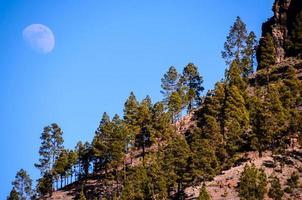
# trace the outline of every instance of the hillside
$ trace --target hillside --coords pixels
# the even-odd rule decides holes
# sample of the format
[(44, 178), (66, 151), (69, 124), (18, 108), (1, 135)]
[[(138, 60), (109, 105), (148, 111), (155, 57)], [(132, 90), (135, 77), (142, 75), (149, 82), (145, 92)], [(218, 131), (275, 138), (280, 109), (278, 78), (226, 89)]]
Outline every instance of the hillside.
[[(236, 200), (272, 199), (276, 200), (289, 199), (302, 199), (302, 30), (302, 4), (300, 0), (276, 0), (273, 6), (274, 16), (264, 23), (262, 36), (258, 42), (254, 33), (248, 31), (244, 22), (238, 16), (231, 28), (222, 52), (222, 57), (228, 66), (224, 78), (216, 83), (214, 88), (203, 95), (203, 78), (194, 63), (188, 63), (180, 74), (172, 65), (161, 79), (163, 99), (158, 102), (152, 102), (150, 95), (139, 101), (132, 91), (125, 103), (122, 117), (116, 115), (111, 118), (105, 111), (91, 142), (79, 142), (74, 149), (66, 149), (63, 145), (63, 133), (59, 125), (55, 123), (45, 127), (41, 135), (40, 157), (35, 166), (42, 172), (32, 199), (77, 199), (82, 200), (89, 199), (156, 200), (169, 199), (182, 200), (186, 199), (215, 200), (225, 199)], [(257, 63), (257, 72), (252, 71)], [(13, 188), (11, 195), (16, 193)]]
[[(268, 177), (273, 176), (278, 177), (281, 183), (281, 186), (283, 189), (287, 187), (287, 180), (293, 172), (298, 171), (300, 172), (299, 177), (300, 175), (299, 181), (302, 182), (302, 176), (301, 171), (302, 163), (301, 150), (298, 151), (288, 151), (283, 157), (280, 155), (272, 155), (272, 152), (265, 152), (262, 157), (258, 156), (257, 152), (248, 152), (244, 155), (242, 155), (246, 161), (242, 162), (228, 170), (220, 172), (222, 174), (215, 177), (214, 176), (214, 180), (206, 182), (206, 187), (212, 199), (221, 200), (240, 200), (237, 189), (239, 182), (239, 178), (245, 167), (247, 165), (255, 164), (256, 168), (263, 168)], [(198, 198), (201, 185), (199, 186), (186, 188), (186, 192), (189, 197), (186, 199), (196, 199)], [(302, 188), (298, 188), (291, 194), (285, 193), (283, 199), (289, 199), (298, 200), (302, 199)], [(285, 159), (286, 161), (281, 170), (281, 159)], [(264, 199), (271, 199), (267, 195)]]

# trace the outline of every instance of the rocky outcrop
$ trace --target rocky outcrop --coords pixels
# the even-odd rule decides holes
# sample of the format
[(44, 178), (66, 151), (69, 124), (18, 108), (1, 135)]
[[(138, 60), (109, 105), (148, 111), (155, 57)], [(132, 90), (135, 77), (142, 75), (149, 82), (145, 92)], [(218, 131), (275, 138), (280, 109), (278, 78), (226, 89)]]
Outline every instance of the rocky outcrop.
[(293, 23), (294, 23), (297, 16), (302, 10), (302, 0), (275, 0), (273, 7), (274, 16), (264, 23), (262, 29), (262, 34), (263, 36), (270, 32), (273, 38), (276, 51), (276, 62), (279, 63), (283, 61), (286, 57), (295, 56), (295, 53), (290, 50), (289, 45), (291, 41), (290, 33), (291, 33), (293, 27)]

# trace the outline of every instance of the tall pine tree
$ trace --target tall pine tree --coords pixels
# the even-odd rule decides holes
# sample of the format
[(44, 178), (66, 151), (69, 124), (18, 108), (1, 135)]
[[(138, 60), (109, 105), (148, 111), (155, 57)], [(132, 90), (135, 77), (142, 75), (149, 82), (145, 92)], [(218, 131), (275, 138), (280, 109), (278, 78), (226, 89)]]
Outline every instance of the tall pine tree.
[(239, 64), (242, 76), (246, 77), (250, 74), (252, 73), (255, 54), (256, 40), (255, 34), (252, 32), (248, 33), (246, 28), (246, 24), (242, 21), (240, 17), (237, 17), (235, 23), (231, 26), (227, 40), (224, 45), (224, 49), (222, 52), (222, 56), (225, 60), (226, 64), (228, 65), (235, 61)]
[(199, 74), (198, 69), (193, 63), (189, 63), (184, 69), (180, 80), (183, 86), (186, 97), (187, 103), (187, 108), (188, 112), (189, 112), (197, 106), (201, 104), (201, 93), (204, 89), (203, 85), (203, 77)]
[(257, 51), (257, 56), (258, 66), (257, 70), (266, 69), (267, 71), (275, 64), (276, 60), (276, 54), (272, 36), (268, 33), (265, 36), (260, 39), (259, 44)]
[(32, 181), (28, 174), (27, 173), (24, 169), (22, 169), (18, 171), (15, 177), (15, 179), (12, 183), (16, 192), (17, 192), (18, 196), (20, 200), (27, 200), (31, 199), (32, 195), (33, 195), (32, 188)]
[(161, 85), (162, 91), (160, 92), (164, 95), (164, 99), (163, 101), (165, 105), (168, 105), (169, 99), (169, 98), (172, 94), (174, 92), (178, 91), (179, 87), (179, 83), (180, 75), (177, 71), (175, 67), (171, 66), (168, 70), (164, 76), (161, 80)]

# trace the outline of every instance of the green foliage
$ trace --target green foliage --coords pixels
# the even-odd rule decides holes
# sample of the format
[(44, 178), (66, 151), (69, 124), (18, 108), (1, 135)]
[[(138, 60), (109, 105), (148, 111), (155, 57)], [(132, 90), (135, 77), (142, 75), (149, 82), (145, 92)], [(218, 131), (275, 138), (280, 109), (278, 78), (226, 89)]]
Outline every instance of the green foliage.
[(236, 151), (237, 151), (241, 148), (243, 144), (242, 137), (246, 130), (248, 126), (249, 119), (249, 115), (248, 111), (246, 107), (246, 103), (242, 92), (235, 86), (229, 86), (231, 87), (227, 89), (227, 97), (225, 103), (225, 109), (224, 107), (225, 117), (224, 121), (225, 127), (225, 131), (224, 136), (227, 146), (227, 150), (230, 155), (234, 155)]
[(211, 200), (210, 196), (207, 191), (205, 186), (204, 183), (202, 187), (201, 187), (199, 196), (198, 200)]
[(169, 143), (165, 149), (164, 150), (163, 165), (163, 169), (167, 177), (170, 177), (167, 181), (168, 189), (169, 191), (173, 190), (177, 187), (177, 198), (182, 199), (184, 194), (183, 193), (184, 186), (186, 181), (187, 181), (188, 176), (189, 168), (188, 160), (190, 157), (191, 152), (190, 151), (189, 146), (186, 141), (180, 136), (175, 136)]
[(256, 38), (255, 34), (252, 32), (248, 33), (246, 28), (246, 24), (242, 21), (240, 17), (237, 17), (235, 23), (231, 26), (227, 40), (224, 45), (224, 51), (222, 51), (222, 56), (225, 60), (226, 64), (228, 65), (235, 61), (235, 62), (239, 63), (242, 76), (246, 77), (253, 72), (253, 67), (255, 54)]
[(28, 174), (27, 173), (24, 169), (22, 169), (18, 171), (15, 177), (15, 179), (12, 183), (14, 188), (12, 189), (16, 192), (17, 192), (19, 199), (25, 200), (26, 199), (30, 199), (32, 195), (32, 181)]
[(109, 117), (106, 112), (102, 115), (102, 119), (98, 128), (96, 132), (96, 134), (92, 143), (92, 151), (94, 159), (94, 170), (96, 171), (100, 171), (109, 161), (110, 153), (108, 145), (109, 145), (111, 141), (112, 129), (113, 128)]
[(262, 151), (270, 147), (274, 148), (278, 146), (277, 142), (278, 140), (286, 129), (286, 115), (285, 110), (280, 100), (280, 96), (279, 94), (277, 85), (272, 84), (268, 86), (268, 92), (262, 88), (257, 91), (257, 95), (263, 98), (255, 97), (253, 101), (253, 107), (251, 110), (251, 116), (252, 132), (257, 139), (254, 145), (259, 151), (261, 156)]
[(45, 194), (50, 194), (51, 196), (53, 188), (52, 185), (52, 175), (48, 173), (46, 173), (42, 176), (44, 177), (39, 178), (38, 181), (37, 185), (37, 189), (36, 189), (40, 197), (47, 195)]
[(35, 164), (35, 165), (40, 171), (42, 176), (46, 173), (51, 173), (51, 170), (56, 160), (59, 156), (61, 152), (63, 149), (63, 143), (64, 141), (62, 135), (64, 134), (58, 124), (54, 123), (49, 126), (45, 127), (40, 138), (41, 140), (41, 145), (39, 151), (40, 156), (39, 163)]
[(148, 96), (144, 99), (143, 99), (139, 107), (138, 116), (138, 123), (139, 131), (137, 135), (136, 133), (135, 140), (135, 146), (142, 149), (143, 151), (143, 160), (145, 156), (145, 148), (151, 146), (154, 142), (154, 137), (153, 132), (154, 134), (152, 123), (152, 110), (153, 106), (151, 102), (151, 100), (149, 96)]
[(167, 113), (164, 111), (164, 107), (163, 103), (159, 102), (157, 103), (155, 103), (152, 110), (152, 117), (153, 129), (154, 133), (153, 133), (158, 145), (162, 144), (160, 143), (167, 140), (171, 137), (171, 136), (173, 132), (172, 126), (171, 126), (169, 113)]
[(173, 123), (176, 122), (176, 121), (179, 117), (179, 115), (182, 109), (182, 100), (180, 94), (177, 92), (173, 92), (169, 98), (168, 105), (168, 109), (172, 116), (172, 121)]
[(229, 86), (235, 86), (243, 93), (244, 93), (247, 87), (247, 85), (246, 83), (241, 76), (241, 71), (238, 62), (234, 61), (235, 62), (232, 62), (229, 69), (226, 73), (226, 81)]
[(195, 108), (196, 108), (196, 106), (200, 105), (201, 97), (200, 98), (201, 93), (204, 89), (202, 83), (203, 85), (203, 77), (199, 74), (198, 69), (193, 63), (189, 63), (184, 69), (180, 80), (182, 85), (184, 89), (184, 92), (186, 96), (188, 111), (190, 111)]
[(280, 181), (277, 177), (273, 177), (271, 181), (269, 182), (271, 182), (271, 186), (269, 190), (268, 196), (274, 200), (282, 200), (282, 198), (284, 194), (284, 193), (281, 187)]
[(18, 194), (15, 188), (13, 186), (13, 188), (10, 193), (8, 197), (7, 196), (7, 200), (19, 200), (20, 199)]
[(153, 198), (156, 197), (156, 199), (166, 199), (168, 198), (167, 189), (167, 178), (169, 177), (166, 177), (163, 170), (162, 169), (162, 165), (161, 158), (159, 158), (155, 160), (154, 161), (147, 169), (147, 174), (151, 181), (151, 191)]
[(163, 199), (167, 199), (168, 195), (167, 193), (166, 176), (161, 168), (160, 160), (156, 159), (157, 162), (153, 162), (150, 166), (138, 166), (131, 169), (128, 173), (127, 178), (124, 184), (124, 189), (123, 187), (121, 199), (158, 199), (158, 200)]
[(245, 45), (245, 41), (247, 37), (247, 35), (246, 24), (240, 19), (239, 15), (233, 25), (230, 29), (229, 34), (227, 37), (227, 40), (224, 45), (224, 51), (222, 51), (222, 57), (226, 60), (226, 64), (230, 64), (231, 62), (235, 60), (239, 61), (243, 53)]
[(82, 142), (78, 142), (76, 146), (75, 150), (77, 154), (78, 160), (77, 164), (79, 169), (78, 175), (78, 179), (79, 179), (84, 176), (87, 176), (89, 173), (90, 162), (92, 159), (92, 154), (93, 156), (92, 149), (92, 148), (88, 141), (84, 143), (86, 144), (82, 144)]
[(160, 92), (164, 95), (164, 99), (163, 101), (165, 105), (168, 105), (169, 99), (172, 93), (178, 91), (179, 87), (179, 82), (180, 76), (175, 67), (171, 66), (168, 70), (164, 76), (161, 80), (161, 85), (162, 91)]
[(142, 199), (151, 200), (152, 198), (152, 193), (151, 182), (150, 177), (148, 177), (146, 168), (142, 166), (141, 166), (134, 168), (132, 172), (127, 177), (127, 179), (125, 183), (125, 187), (123, 188), (122, 195), (121, 199), (126, 200), (133, 200)]
[(203, 139), (201, 134), (197, 132), (197, 133), (193, 134), (192, 142), (190, 145), (192, 153), (192, 157), (191, 166), (190, 166), (193, 172), (193, 177), (200, 181), (203, 180), (207, 180), (215, 175), (218, 168), (218, 162), (213, 145), (209, 139)]
[(61, 186), (62, 188), (63, 181), (63, 177), (67, 175), (67, 172), (69, 163), (68, 156), (68, 152), (65, 150), (63, 150), (56, 161), (53, 167), (53, 172), (51, 173), (55, 176), (59, 175), (61, 180)]
[(134, 146), (134, 142), (135, 134), (136, 136), (139, 132), (138, 119), (139, 103), (136, 98), (136, 97), (132, 91), (130, 94), (124, 105), (124, 121), (126, 126), (127, 136), (127, 143), (129, 143), (129, 146), (127, 146), (126, 151), (128, 151), (128, 147), (130, 147)]
[[(272, 35), (268, 34), (261, 39), (257, 53), (257, 57), (259, 64), (260, 73), (266, 75), (267, 84), (263, 87), (256, 83), (256, 87), (251, 87), (249, 76), (253, 71), (256, 37), (253, 32), (248, 33), (245, 25), (238, 16), (231, 29), (226, 41), (222, 55), (229, 67), (226, 71), (224, 79), (215, 84), (215, 88), (202, 97), (203, 87), (203, 78), (194, 64), (190, 63), (184, 67), (182, 74), (178, 73), (175, 67), (170, 67), (161, 80), (161, 86), (164, 97), (163, 101), (153, 104), (149, 95), (140, 102), (132, 91), (124, 105), (124, 115), (122, 120), (117, 114), (111, 119), (105, 111), (103, 115), (92, 142), (78, 143), (74, 150), (63, 149), (62, 129), (56, 124), (45, 127), (41, 137), (40, 156), (39, 163), (35, 165), (41, 172), (42, 177), (38, 180), (37, 191), (40, 197), (52, 193), (54, 180), (63, 182), (75, 176), (85, 183), (86, 179), (91, 173), (102, 181), (101, 193), (106, 194), (101, 198), (112, 199), (131, 199), (135, 200), (144, 199), (185, 199), (184, 191), (186, 187), (210, 180), (222, 170), (232, 166), (240, 154), (249, 150), (258, 150), (260, 155), (263, 151), (268, 149), (282, 153), (288, 144), (289, 136), (293, 134), (300, 134), (302, 142), (302, 115), (299, 109), (302, 105), (301, 93), (302, 89), (301, 82), (297, 76), (297, 70), (293, 67), (285, 67), (281, 77), (275, 75), (271, 77), (272, 72), (278, 72), (274, 66), (276, 58)], [(263, 199), (266, 189), (266, 176), (263, 170), (258, 169), (254, 165), (246, 166), (240, 178), (239, 190), (240, 198), (248, 200)], [(185, 108), (193, 115), (192, 121), (197, 121), (196, 127), (191, 125), (191, 121), (184, 125), (190, 125), (184, 134), (177, 133), (178, 127), (183, 121), (176, 123), (180, 118)], [(282, 199), (283, 193), (279, 181), (276, 177), (271, 180), (269, 196), (274, 199)], [(299, 52), (301, 36), (300, 15), (295, 23), (291, 37), (296, 37), (294, 50)], [(288, 180), (288, 192), (299, 185), (297, 174), (293, 174)], [(200, 190), (199, 199), (211, 199), (204, 184)], [(13, 200), (19, 193), (20, 185), (15, 184), (10, 196)], [(79, 199), (86, 199), (83, 188), (79, 194)]]
[(271, 68), (275, 63), (276, 61), (276, 56), (275, 49), (272, 36), (268, 33), (264, 36), (264, 37), (260, 39), (259, 46), (257, 52), (257, 56), (258, 66), (257, 70), (264, 69), (266, 68), (267, 69)]
[(257, 169), (254, 164), (251, 166), (245, 166), (244, 170), (241, 175), (238, 190), (240, 198), (240, 199), (245, 200), (253, 200), (257, 199), (259, 200), (263, 199), (266, 192), (266, 190), (267, 180), (266, 175), (262, 169)]
[(255, 33), (253, 31), (248, 34), (246, 42), (246, 46), (242, 60), (243, 72), (243, 77), (247, 77), (249, 75), (253, 73), (254, 69), (253, 69), (254, 67), (256, 55), (256, 50), (258, 43)]

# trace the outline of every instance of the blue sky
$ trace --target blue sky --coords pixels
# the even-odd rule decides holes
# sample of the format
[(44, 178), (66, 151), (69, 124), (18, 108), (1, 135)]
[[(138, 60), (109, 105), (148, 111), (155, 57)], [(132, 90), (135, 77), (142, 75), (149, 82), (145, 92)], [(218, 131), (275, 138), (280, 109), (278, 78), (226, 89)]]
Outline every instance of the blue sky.
[[(72, 149), (78, 140), (91, 140), (100, 120), (102, 113), (106, 110), (111, 116), (115, 113), (122, 114), (123, 105), (130, 92), (134, 91), (139, 99), (149, 94), (155, 101), (161, 99), (160, 88), (160, 79), (171, 64), (180, 70), (189, 62), (195, 63), (204, 77), (206, 90), (212, 88), (215, 82), (222, 78), (226, 67), (220, 55), (224, 42), (229, 30), (237, 15), (241, 16), (246, 23), (249, 30), (254, 30), (259, 37), (262, 23), (272, 15), (271, 9), (273, 0), (156, 0), (119, 0), (63, 0), (28, 0), (24, 1), (10, 0), (0, 0), (0, 130), (0, 199), (5, 199), (11, 188), (11, 183), (17, 170), (24, 168), (29, 172), (33, 179), (37, 179), (39, 172), (32, 166), (38, 159), (39, 138), (44, 126), (56, 121), (61, 126), (64, 132), (65, 146)], [(49, 54), (38, 54), (28, 47), (22, 39), (22, 32), (25, 27), (34, 23), (40, 23), (48, 26), (55, 33), (56, 43), (54, 51)]]

